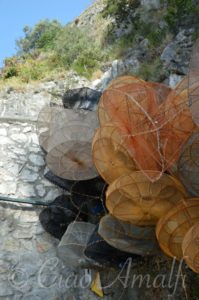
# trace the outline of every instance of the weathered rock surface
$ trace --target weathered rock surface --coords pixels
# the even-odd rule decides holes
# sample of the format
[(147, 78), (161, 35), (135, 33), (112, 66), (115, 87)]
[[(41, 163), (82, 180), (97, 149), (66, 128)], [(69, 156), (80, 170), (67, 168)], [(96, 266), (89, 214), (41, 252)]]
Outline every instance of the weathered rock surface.
[(162, 53), (160, 57), (164, 64), (164, 66), (166, 69), (167, 67), (170, 72), (175, 73), (179, 75), (185, 75), (188, 73), (189, 63), (193, 42), (193, 36), (192, 38), (193, 29), (186, 29), (188, 30), (183, 30), (179, 32), (173, 41), (166, 46)]

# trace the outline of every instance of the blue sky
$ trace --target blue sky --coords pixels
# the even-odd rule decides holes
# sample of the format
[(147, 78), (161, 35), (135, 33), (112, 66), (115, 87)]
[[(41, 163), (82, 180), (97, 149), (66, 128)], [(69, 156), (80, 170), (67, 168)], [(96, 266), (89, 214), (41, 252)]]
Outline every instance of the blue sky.
[(93, 1), (91, 0), (0, 0), (0, 66), (2, 66), (3, 60), (7, 57), (14, 55), (16, 51), (15, 41), (21, 37), (23, 37), (23, 29), (25, 25), (32, 27), (39, 21), (47, 18), (51, 20), (56, 19), (63, 24), (65, 24), (71, 21), (87, 8)]

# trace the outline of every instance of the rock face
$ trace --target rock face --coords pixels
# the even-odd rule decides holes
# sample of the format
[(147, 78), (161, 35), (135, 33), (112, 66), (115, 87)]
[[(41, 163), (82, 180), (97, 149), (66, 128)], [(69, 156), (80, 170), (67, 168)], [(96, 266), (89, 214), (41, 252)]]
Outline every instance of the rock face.
[(160, 7), (160, 0), (141, 0), (141, 5), (145, 7), (145, 8), (149, 10), (150, 9), (159, 9)]
[(104, 2), (101, 0), (97, 0), (92, 2), (94, 3), (80, 15), (74, 22), (77, 26), (82, 27), (87, 27), (88, 24), (92, 26), (93, 25), (95, 25), (95, 20), (98, 14), (99, 15), (101, 13), (104, 7)]
[(172, 73), (176, 73), (180, 75), (186, 75), (188, 71), (190, 55), (191, 55), (191, 50), (193, 45), (193, 41), (192, 37), (193, 29), (186, 29), (188, 30), (184, 30), (180, 31), (172, 42), (166, 46), (162, 53), (160, 58), (163, 61), (164, 67), (169, 69)]
[(118, 60), (113, 61), (111, 66), (109, 70), (104, 73), (101, 79), (94, 81), (92, 84), (93, 87), (98, 89), (102, 91), (105, 90), (110, 81), (119, 76), (125, 75), (130, 73), (137, 72), (139, 68), (139, 62), (137, 58), (135, 57), (131, 57), (129, 58)]

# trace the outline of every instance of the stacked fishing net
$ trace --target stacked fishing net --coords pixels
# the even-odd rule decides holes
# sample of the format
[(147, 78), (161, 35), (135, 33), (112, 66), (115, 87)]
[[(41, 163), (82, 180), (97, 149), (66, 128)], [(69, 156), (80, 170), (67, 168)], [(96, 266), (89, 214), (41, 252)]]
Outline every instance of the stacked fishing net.
[[(173, 89), (163, 84), (145, 81), (134, 76), (128, 76), (120, 77), (112, 81), (102, 95), (98, 107), (99, 124), (95, 113), (90, 111), (72, 110), (64, 103), (65, 109), (56, 107), (44, 108), (40, 115), (38, 126), (41, 147), (47, 152), (46, 162), (50, 170), (62, 179), (61, 186), (66, 186), (69, 193), (69, 198), (68, 202), (78, 215), (71, 224), (72, 216), (60, 243), (59, 256), (72, 265), (81, 264), (85, 259), (88, 264), (96, 261), (101, 264), (117, 264), (125, 261), (129, 257), (152, 255), (159, 253), (160, 249), (169, 256), (180, 260), (185, 254), (187, 263), (194, 271), (198, 272), (197, 260), (199, 249), (196, 231), (198, 228), (199, 214), (199, 143), (198, 126), (199, 122), (198, 97), (199, 84), (198, 65), (198, 43), (193, 50), (190, 73)], [(80, 106), (88, 107), (83, 102), (79, 101)], [(102, 178), (95, 178), (98, 174)]]
[[(111, 83), (102, 95), (98, 108), (100, 127), (95, 134), (92, 145), (93, 160), (100, 175), (109, 184), (106, 194), (105, 202), (109, 215), (100, 220), (99, 233), (109, 244), (121, 249), (130, 249), (135, 253), (149, 254), (154, 253), (154, 244), (157, 237), (161, 249), (169, 256), (181, 259), (187, 254), (186, 263), (198, 273), (198, 265), (195, 258), (199, 255), (199, 245), (197, 241), (196, 228), (199, 228), (195, 225), (199, 220), (199, 173), (199, 138), (198, 134), (199, 106), (199, 74), (198, 43), (193, 50), (190, 73), (173, 89), (161, 84), (144, 81), (136, 77), (128, 76), (118, 78)], [(139, 241), (137, 246), (138, 252), (133, 248), (132, 242)], [(154, 234), (156, 230), (156, 239)]]

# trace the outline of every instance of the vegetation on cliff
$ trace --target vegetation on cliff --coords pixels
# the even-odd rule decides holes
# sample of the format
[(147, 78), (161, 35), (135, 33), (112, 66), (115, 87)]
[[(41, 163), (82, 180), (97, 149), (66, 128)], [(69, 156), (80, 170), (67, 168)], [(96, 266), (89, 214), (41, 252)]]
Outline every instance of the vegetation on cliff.
[(146, 79), (151, 79), (154, 72), (161, 72), (160, 54), (165, 46), (172, 40), (180, 28), (194, 27), (194, 38), (198, 37), (199, 33), (199, 26), (198, 21), (199, 13), (199, 9), (195, 0), (160, 0), (161, 4), (160, 9), (156, 10), (153, 9), (146, 11), (140, 0), (104, 0), (102, 12), (97, 16), (95, 16), (95, 20), (102, 23), (109, 18), (111, 20), (104, 31), (100, 32), (101, 40), (94, 34), (90, 34), (93, 26), (88, 24), (86, 28), (78, 24), (78, 19), (74, 22), (70, 24), (64, 25), (55, 20), (42, 20), (31, 29), (28, 25), (23, 29), (24, 37), (16, 41), (18, 50), (15, 56), (5, 59), (3, 68), (1, 74), (1, 80), (10, 80), (10, 78), (15, 78), (22, 82), (28, 82), (34, 80), (38, 80), (72, 69), (78, 73), (90, 79), (97, 70), (101, 69), (104, 64), (117, 58), (123, 57), (128, 50), (134, 48), (140, 38), (149, 40), (148, 53), (141, 67), (141, 75)]

